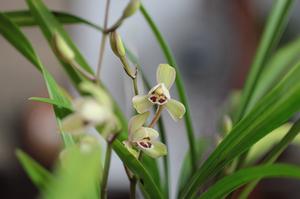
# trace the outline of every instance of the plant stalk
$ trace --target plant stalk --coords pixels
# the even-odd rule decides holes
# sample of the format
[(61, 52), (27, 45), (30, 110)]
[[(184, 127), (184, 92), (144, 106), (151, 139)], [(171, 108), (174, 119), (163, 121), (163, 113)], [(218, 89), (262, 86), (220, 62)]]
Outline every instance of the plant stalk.
[(112, 142), (108, 142), (107, 145), (106, 150), (105, 163), (104, 168), (102, 181), (101, 186), (101, 199), (106, 199), (107, 197), (107, 184), (109, 172), (110, 164), (111, 160), (112, 146)]
[[(96, 82), (99, 83), (101, 67), (103, 62), (105, 47), (107, 36), (107, 34), (104, 30), (102, 36), (101, 40), (100, 49), (98, 65), (96, 73)], [(108, 22), (109, 10), (110, 4), (110, 0), (107, 0), (106, 2), (105, 15), (104, 20), (104, 24), (103, 29), (106, 30)]]

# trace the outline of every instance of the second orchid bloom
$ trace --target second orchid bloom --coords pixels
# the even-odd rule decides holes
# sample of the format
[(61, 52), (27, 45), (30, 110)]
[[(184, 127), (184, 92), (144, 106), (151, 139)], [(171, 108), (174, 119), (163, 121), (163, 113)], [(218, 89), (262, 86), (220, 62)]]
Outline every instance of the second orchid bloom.
[(167, 149), (165, 145), (161, 142), (155, 139), (159, 138), (159, 134), (155, 129), (147, 127), (143, 127), (146, 122), (150, 114), (150, 112), (146, 112), (142, 114), (139, 114), (131, 118), (129, 122), (129, 128), (128, 130), (129, 134), (128, 141), (125, 141), (124, 143), (128, 150), (136, 157), (138, 157), (138, 151), (141, 150), (147, 155), (151, 157), (156, 158), (167, 154)]

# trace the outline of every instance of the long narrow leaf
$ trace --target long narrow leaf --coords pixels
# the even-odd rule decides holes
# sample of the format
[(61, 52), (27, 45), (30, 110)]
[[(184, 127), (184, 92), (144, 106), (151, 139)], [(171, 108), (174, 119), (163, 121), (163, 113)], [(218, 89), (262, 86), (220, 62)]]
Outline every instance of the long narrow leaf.
[(237, 120), (240, 120), (244, 115), (250, 100), (251, 100), (254, 89), (255, 90), (257, 82), (269, 56), (277, 44), (280, 38), (287, 23), (290, 11), (295, 0), (282, 0), (280, 1), (276, 1), (274, 6), (269, 17), (258, 48), (255, 57), (251, 66), (249, 74), (246, 81), (245, 86), (243, 90), (242, 99), (241, 105), (237, 116)]
[[(21, 53), (30, 61), (31, 61), (38, 70), (42, 72), (43, 76), (49, 92), (50, 98), (59, 102), (64, 106), (70, 106), (70, 102), (64, 97), (54, 79), (49, 72), (45, 69), (36, 53), (28, 40), (18, 27), (7, 17), (4, 14), (0, 13), (0, 33)], [(54, 109), (56, 116), (56, 120), (59, 127), (61, 127), (60, 120), (66, 113), (64, 110), (56, 107)], [(63, 140), (66, 146), (72, 145), (73, 143), (71, 136), (64, 134), (60, 128), (63, 138)]]
[(300, 98), (300, 84), (299, 80), (300, 72), (300, 64), (297, 64), (275, 88), (270, 93), (260, 100), (250, 113), (237, 123), (230, 133), (219, 145), (200, 168), (197, 170), (189, 184), (185, 186), (180, 197), (183, 198), (192, 198), (203, 183), (222, 170), (226, 164), (230, 163), (235, 157), (237, 157), (247, 150), (254, 144), (270, 132), (284, 123), (295, 113), (300, 110), (300, 106), (299, 102)]
[(33, 183), (41, 190), (45, 190), (48, 185), (53, 181), (53, 177), (51, 173), (33, 159), (28, 155), (21, 150), (18, 149), (16, 152), (17, 157), (27, 174)]
[[(34, 26), (38, 24), (32, 16), (31, 12), (27, 10), (20, 10), (18, 11), (14, 11), (4, 12), (4, 14), (10, 18), (13, 22), (19, 26)], [(100, 27), (82, 18), (69, 14), (64, 12), (52, 11), (52, 14), (58, 19), (60, 23), (67, 24), (76, 24), (80, 23), (88, 25), (100, 31), (104, 30)]]
[(43, 199), (68, 199), (66, 198), (79, 199), (85, 198), (94, 199), (98, 199), (100, 191), (100, 180), (102, 176), (101, 159), (101, 149), (100, 145), (91, 147), (88, 151), (82, 152), (78, 147), (74, 145), (73, 147), (69, 147), (63, 154), (61, 163), (58, 168), (56, 172), (55, 178), (47, 187), (43, 194)]
[(240, 187), (248, 182), (253, 180), (262, 178), (279, 177), (300, 179), (300, 167), (296, 166), (280, 164), (273, 165), (269, 165), (259, 166), (251, 168), (243, 169), (229, 176), (225, 177), (212, 186), (204, 193), (198, 198), (203, 199), (217, 199), (222, 198), (226, 196), (236, 189)]
[(300, 55), (300, 38), (297, 39), (292, 41), (277, 51), (267, 63), (260, 76), (257, 83), (256, 87), (253, 92), (252, 96), (245, 112), (247, 113), (248, 111), (252, 109), (256, 102), (270, 90), (277, 82), (281, 80), (281, 79), (291, 68), (299, 59), (300, 58), (299, 53)]
[[(266, 164), (268, 165), (274, 163), (280, 155), (288, 146), (295, 138), (299, 133), (300, 131), (300, 120), (298, 120), (287, 133), (281, 140), (277, 145), (275, 145), (267, 156), (262, 163), (262, 164)], [(248, 185), (245, 188), (239, 197), (239, 199), (246, 199), (248, 196), (258, 183), (260, 179), (255, 180), (257, 181), (252, 182)]]

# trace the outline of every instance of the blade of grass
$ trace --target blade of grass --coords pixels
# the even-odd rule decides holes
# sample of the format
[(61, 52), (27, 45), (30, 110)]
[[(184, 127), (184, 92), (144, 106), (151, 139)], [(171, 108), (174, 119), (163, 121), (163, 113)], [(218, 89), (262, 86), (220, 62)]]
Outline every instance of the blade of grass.
[(40, 190), (45, 190), (48, 185), (53, 181), (53, 177), (51, 173), (33, 159), (28, 155), (26, 153), (19, 149), (16, 150), (16, 155), (23, 168), (24, 169), (31, 180)]
[(266, 165), (249, 168), (243, 169), (229, 176), (225, 177), (212, 186), (204, 193), (198, 199), (217, 199), (225, 197), (233, 191), (252, 180), (263, 178), (269, 178), (273, 177), (288, 178), (300, 179), (300, 167), (291, 165), (283, 164), (276, 164), (272, 165)]
[(300, 99), (300, 84), (299, 80), (300, 72), (300, 64), (297, 64), (269, 94), (263, 97), (249, 113), (235, 125), (229, 135), (225, 137), (223, 141), (218, 146), (204, 163), (194, 174), (189, 184), (184, 187), (180, 198), (193, 198), (201, 185), (222, 170), (224, 166), (243, 153), (247, 150), (254, 144), (266, 135), (284, 123), (293, 115), (300, 110), (300, 104), (298, 103)]
[(258, 100), (263, 96), (284, 76), (298, 60), (300, 56), (299, 57), (300, 51), (300, 38), (297, 39), (290, 42), (290, 43), (279, 49), (269, 61), (267, 61), (266, 66), (263, 70), (257, 82), (256, 88), (254, 90), (252, 96), (250, 100), (247, 108), (245, 112), (249, 112), (253, 107)]
[(240, 120), (244, 115), (250, 100), (251, 100), (253, 93), (256, 88), (256, 85), (262, 71), (265, 66), (266, 62), (270, 55), (272, 51), (276, 46), (281, 36), (288, 21), (289, 14), (292, 8), (294, 0), (284, 0), (280, 1), (276, 1), (272, 9), (265, 27), (261, 40), (252, 64), (250, 68), (249, 74), (246, 80), (242, 95), (242, 99), (239, 111), (238, 110), (237, 120)]
[[(46, 85), (48, 89), (50, 98), (57, 101), (63, 105), (61, 106), (70, 106), (70, 102), (62, 96), (61, 90), (58, 87), (54, 79), (49, 72), (45, 69), (36, 53), (35, 52), (32, 46), (28, 40), (18, 27), (12, 22), (4, 14), (0, 13), (0, 33), (21, 53), (40, 71), (42, 72)], [(71, 136), (64, 133), (61, 129), (61, 119), (63, 115), (68, 114), (64, 110), (54, 106), (54, 111), (56, 116), (56, 120), (61, 132), (65, 146), (69, 146), (73, 144), (73, 140)]]
[[(264, 164), (269, 165), (275, 162), (280, 155), (288, 146), (295, 138), (299, 133), (300, 131), (300, 120), (298, 120), (292, 127), (288, 132), (278, 144), (274, 146), (270, 152), (261, 164)], [(239, 197), (239, 199), (246, 199), (249, 197), (248, 196), (256, 186), (260, 180), (261, 179), (257, 179), (246, 186), (243, 191)]]
[[(32, 16), (31, 12), (27, 10), (19, 10), (17, 11), (12, 11), (4, 12), (5, 15), (10, 18), (13, 22), (19, 26), (36, 26), (37, 24), (35, 20)], [(89, 21), (79, 17), (64, 12), (52, 11), (52, 14), (58, 19), (60, 23), (67, 24), (76, 24), (80, 23), (85, 24), (94, 28), (100, 31), (103, 31), (103, 29), (95, 24), (90, 22)]]
[(188, 101), (185, 92), (183, 81), (178, 67), (170, 48), (155, 23), (144, 7), (145, 6), (141, 6), (140, 10), (156, 38), (159, 45), (168, 63), (176, 69), (177, 73), (175, 82), (180, 101), (183, 103), (186, 109), (186, 112), (184, 116), (185, 123), (187, 134), (190, 149), (191, 157), (190, 161), (191, 161), (192, 170), (195, 171), (197, 167), (197, 165), (195, 161), (196, 159), (196, 149), (194, 141), (195, 139), (190, 110)]
[(61, 163), (56, 170), (55, 175), (55, 179), (48, 185), (46, 190), (43, 193), (43, 199), (66, 199), (68, 198), (77, 199), (87, 198), (92, 199), (99, 199), (99, 183), (102, 176), (101, 159), (101, 149), (100, 145), (94, 146), (90, 146), (89, 151), (83, 152), (79, 147), (74, 145), (73, 147), (69, 147), (64, 153), (61, 157)]

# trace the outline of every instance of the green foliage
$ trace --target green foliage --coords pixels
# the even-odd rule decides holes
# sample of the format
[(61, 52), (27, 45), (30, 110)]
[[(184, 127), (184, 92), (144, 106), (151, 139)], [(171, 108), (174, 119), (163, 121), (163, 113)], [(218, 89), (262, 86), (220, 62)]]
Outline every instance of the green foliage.
[(236, 189), (249, 182), (253, 180), (261, 178), (280, 177), (286, 177), (291, 178), (300, 179), (300, 167), (290, 165), (278, 164), (272, 165), (266, 165), (249, 168), (243, 169), (233, 174), (223, 178), (214, 185), (210, 187), (207, 191), (203, 193), (199, 199), (216, 199), (223, 198)]
[[(220, 180), (212, 185), (199, 198), (222, 198), (241, 186), (250, 182), (247, 195), (260, 179), (268, 177), (283, 177), (300, 178), (300, 168), (288, 165), (271, 165), (287, 146), (294, 141), (295, 143), (299, 142), (298, 134), (299, 126), (298, 122), (289, 130), (283, 126), (292, 116), (300, 110), (300, 85), (299, 81), (300, 73), (300, 64), (294, 65), (299, 59), (300, 43), (298, 39), (279, 50), (271, 56), (283, 32), (294, 1), (290, 0), (276, 1), (270, 15), (243, 91), (241, 103), (234, 103), (234, 109), (230, 110), (230, 116), (236, 116), (236, 120), (232, 130), (217, 147), (203, 164), (198, 168), (202, 156), (206, 148), (207, 143), (203, 138), (195, 139), (191, 116), (182, 78), (171, 50), (159, 29), (145, 8), (141, 4), (140, 11), (154, 34), (167, 62), (177, 70), (176, 87), (180, 99), (186, 107), (185, 124), (190, 148), (186, 155), (183, 163), (179, 181), (179, 198), (194, 198), (202, 185), (210, 180), (215, 176), (221, 176)], [(62, 12), (50, 11), (41, 0), (26, 0), (30, 10), (0, 12), (0, 33), (9, 42), (41, 72), (45, 81), (49, 94), (49, 98), (34, 97), (29, 99), (53, 105), (58, 126), (67, 149), (65, 149), (62, 164), (58, 165), (54, 176), (22, 151), (17, 151), (18, 158), (35, 185), (41, 189), (43, 197), (48, 199), (71, 198), (98, 198), (100, 191), (100, 183), (102, 176), (101, 152), (99, 146), (86, 153), (82, 152), (71, 136), (61, 131), (61, 120), (72, 112), (71, 98), (58, 84), (42, 63), (29, 41), (18, 27), (25, 26), (39, 26), (70, 79), (81, 95), (87, 95), (78, 89), (79, 83), (87, 78), (71, 64), (61, 58), (53, 46), (53, 38), (55, 34), (59, 34), (75, 56), (75, 61), (81, 69), (93, 75), (93, 71), (61, 24), (84, 24), (103, 32), (106, 34), (106, 30), (82, 18)], [(168, 157), (164, 157), (164, 177), (165, 183), (163, 183), (157, 161), (143, 155), (141, 160), (134, 157), (122, 143), (127, 137), (127, 120), (111, 97), (116, 115), (122, 124), (122, 130), (112, 144), (113, 149), (139, 183), (146, 198), (168, 198), (169, 162)], [(225, 168), (232, 167), (232, 162), (249, 150), (250, 154), (246, 159), (246, 163), (253, 163), (264, 155), (268, 154), (263, 163), (267, 165), (238, 170), (227, 176), (222, 177)], [(131, 61), (137, 65), (146, 87), (150, 88), (149, 82), (143, 73), (134, 54), (126, 48), (126, 53)], [(163, 143), (167, 143), (163, 121), (160, 119), (158, 125)], [(122, 24), (117, 22), (114, 28), (118, 28)], [(104, 89), (104, 82), (100, 84)], [(108, 176), (107, 169), (104, 176)], [(105, 165), (110, 165), (106, 160)], [(242, 157), (240, 162), (244, 163)]]
[(54, 180), (54, 178), (51, 173), (33, 159), (31, 157), (21, 150), (17, 149), (19, 150), (16, 150), (16, 154), (19, 161), (23, 167), (27, 174), (30, 178), (33, 183), (41, 190), (45, 190), (48, 186), (48, 184)]
[(189, 198), (195, 196), (199, 186), (200, 186), (206, 181), (220, 172), (225, 165), (230, 163), (235, 157), (237, 157), (247, 150), (254, 144), (270, 132), (284, 123), (295, 113), (300, 110), (300, 105), (298, 102), (300, 99), (300, 84), (299, 80), (300, 72), (300, 64), (297, 64), (270, 93), (262, 98), (252, 110), (241, 120), (235, 125), (230, 133), (218, 146), (210, 156), (198, 170), (194, 175), (190, 183), (186, 185), (180, 198)]
[(55, 179), (50, 182), (43, 194), (43, 198), (48, 199), (67, 199), (65, 198), (79, 199), (86, 198), (95, 199), (99, 198), (100, 186), (100, 182), (102, 174), (101, 166), (101, 152), (99, 144), (98, 146), (90, 147), (90, 151), (84, 152), (76, 146), (70, 147), (64, 151), (61, 157), (61, 163), (58, 167), (55, 173)]

